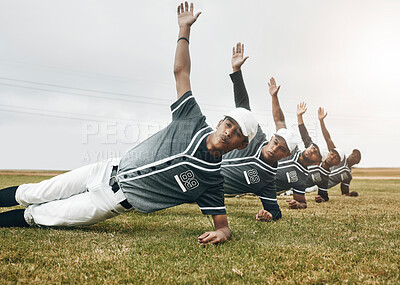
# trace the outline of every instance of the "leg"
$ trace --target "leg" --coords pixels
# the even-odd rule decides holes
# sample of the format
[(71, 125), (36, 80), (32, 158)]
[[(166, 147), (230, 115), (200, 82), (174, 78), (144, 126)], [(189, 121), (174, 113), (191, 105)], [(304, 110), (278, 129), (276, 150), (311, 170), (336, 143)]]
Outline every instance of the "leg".
[(16, 201), (21, 205), (26, 207), (33, 204), (40, 204), (61, 199), (65, 199), (77, 194), (86, 192), (89, 186), (99, 184), (99, 181), (108, 181), (112, 169), (112, 165), (116, 165), (120, 162), (118, 158), (116, 159), (111, 159), (88, 165), (54, 177), (48, 180), (45, 180), (39, 183), (24, 184), (19, 186), (16, 193)]
[(18, 210), (14, 210), (6, 212), (0, 213), (0, 227), (27, 227), (30, 225), (25, 221), (24, 216), (24, 209), (16, 209)]
[(88, 192), (75, 195), (69, 198), (50, 202), (38, 205), (32, 205), (27, 208), (24, 213), (25, 219), (30, 225), (55, 226), (66, 226), (70, 227), (75, 226), (85, 226), (94, 224), (128, 211), (118, 203), (126, 199), (121, 190), (116, 193), (114, 193), (109, 185), (105, 183), (91, 187)]
[(0, 207), (9, 207), (18, 205), (18, 203), (15, 199), (15, 196), (18, 186), (13, 186), (11, 187), (5, 188), (1, 190), (0, 191)]

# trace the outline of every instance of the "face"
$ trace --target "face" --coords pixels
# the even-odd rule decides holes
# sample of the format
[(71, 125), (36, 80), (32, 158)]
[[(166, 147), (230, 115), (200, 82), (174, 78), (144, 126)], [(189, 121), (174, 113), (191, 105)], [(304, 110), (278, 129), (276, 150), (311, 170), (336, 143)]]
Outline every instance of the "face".
[(340, 159), (339, 155), (336, 151), (332, 150), (328, 153), (326, 160), (324, 161), (330, 166), (334, 166), (339, 164), (340, 163)]
[(241, 149), (245, 148), (248, 144), (245, 140), (246, 137), (242, 134), (241, 130), (238, 124), (232, 119), (225, 118), (218, 123), (216, 131), (213, 135), (211, 141), (214, 150), (220, 151), (222, 153), (226, 153), (234, 149)]
[(321, 162), (321, 158), (318, 147), (313, 144), (303, 151), (302, 155), (305, 160), (310, 164), (316, 164), (320, 162)]
[(283, 158), (287, 157), (290, 153), (289, 149), (288, 148), (284, 139), (278, 136), (273, 136), (267, 145), (263, 147), (262, 152), (263, 156), (267, 161), (274, 162), (281, 160)]

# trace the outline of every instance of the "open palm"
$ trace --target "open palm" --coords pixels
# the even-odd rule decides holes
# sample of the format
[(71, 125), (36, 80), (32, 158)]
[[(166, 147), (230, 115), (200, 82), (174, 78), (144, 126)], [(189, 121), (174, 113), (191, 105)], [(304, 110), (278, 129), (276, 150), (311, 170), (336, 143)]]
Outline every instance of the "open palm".
[(193, 12), (194, 6), (192, 2), (190, 5), (190, 9), (188, 2), (183, 3), (185, 4), (181, 3), (178, 7), (177, 9), (178, 17), (178, 23), (180, 27), (187, 26), (191, 26), (197, 19), (201, 13), (202, 12), (199, 12), (194, 15)]

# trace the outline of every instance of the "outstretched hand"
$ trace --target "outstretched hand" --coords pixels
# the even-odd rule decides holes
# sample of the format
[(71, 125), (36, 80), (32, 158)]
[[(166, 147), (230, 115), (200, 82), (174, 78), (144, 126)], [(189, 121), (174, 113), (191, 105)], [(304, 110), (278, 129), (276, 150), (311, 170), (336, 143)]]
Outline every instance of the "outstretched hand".
[(186, 2), (180, 4), (177, 9), (178, 19), (178, 23), (179, 27), (190, 27), (197, 19), (201, 13), (202, 12), (199, 12), (194, 15), (193, 12), (194, 6), (192, 2), (190, 5), (190, 9), (188, 2)]
[(239, 41), (236, 45), (236, 50), (234, 46), (233, 48), (232, 59), (232, 67), (234, 72), (239, 71), (244, 63), (249, 57), (249, 56), (244, 57), (244, 44), (241, 44)]
[(297, 107), (297, 116), (300, 116), (304, 114), (307, 110), (307, 104), (304, 102), (302, 102), (298, 104)]
[(325, 114), (324, 108), (320, 107), (319, 106), (318, 113), (318, 118), (320, 121), (324, 119), (327, 115), (327, 111)]
[(280, 88), (280, 86), (277, 87), (275, 80), (272, 76), (270, 80), (268, 83), (269, 88), (269, 92), (271, 96), (277, 96), (278, 92)]

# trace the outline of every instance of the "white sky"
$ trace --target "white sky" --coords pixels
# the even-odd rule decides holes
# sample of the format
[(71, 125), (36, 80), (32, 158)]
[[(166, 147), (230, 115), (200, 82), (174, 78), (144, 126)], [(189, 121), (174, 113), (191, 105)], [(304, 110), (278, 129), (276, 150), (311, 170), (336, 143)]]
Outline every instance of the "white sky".
[[(121, 155), (136, 143), (170, 122), (169, 106), (176, 98), (172, 69), (178, 29), (176, 17), (176, 7), (180, 1), (81, 1), (38, 1), (0, 0), (0, 169), (70, 169), (116, 155)], [(328, 112), (326, 123), (335, 144), (348, 153), (355, 147), (362, 151), (361, 167), (399, 167), (400, 121), (400, 84), (398, 68), (400, 64), (400, 1), (367, 0), (351, 1), (292, 0), (288, 1), (215, 1), (195, 1), (195, 9), (203, 12), (193, 27), (190, 46), (192, 59), (192, 89), (211, 125), (215, 125), (222, 114), (233, 107), (233, 91), (228, 75), (231, 71), (230, 61), (232, 46), (238, 41), (244, 42), (250, 59), (246, 62), (243, 70), (253, 109), (268, 135), (273, 131), (270, 99), (267, 88), (267, 80), (273, 75), (281, 86), (280, 101), (288, 123), (296, 129), (296, 103), (306, 101), (310, 107), (304, 118), (315, 140), (323, 143), (317, 120), (317, 107), (324, 106)]]

